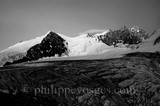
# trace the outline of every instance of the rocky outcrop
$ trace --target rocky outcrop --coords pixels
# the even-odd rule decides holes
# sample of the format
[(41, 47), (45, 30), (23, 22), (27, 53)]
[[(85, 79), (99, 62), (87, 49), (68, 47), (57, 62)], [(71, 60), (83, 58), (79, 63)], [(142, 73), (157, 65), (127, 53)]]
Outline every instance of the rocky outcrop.
[(137, 27), (128, 28), (125, 26), (117, 30), (109, 30), (106, 34), (98, 36), (99, 41), (101, 41), (106, 44), (110, 46), (113, 45), (115, 46), (120, 43), (131, 45), (135, 44), (135, 45), (140, 43), (144, 41), (143, 40), (148, 38), (148, 34), (146, 34), (144, 30)]
[[(124, 56), (126, 57), (112, 59), (100, 60), (73, 60), (59, 61), (37, 62), (31, 62), (12, 65), (6, 67), (0, 68), (0, 96), (0, 103), (10, 105), (8, 104), (29, 105), (36, 105), (73, 106), (156, 106), (160, 105), (160, 57), (159, 53), (134, 53)], [(12, 102), (5, 102), (5, 100), (10, 101)]]
[(29, 60), (36, 60), (43, 57), (48, 57), (55, 56), (57, 54), (60, 56), (64, 53), (68, 54), (67, 53), (67, 46), (65, 40), (57, 34), (53, 32), (50, 32), (42, 41), (41, 43), (34, 46), (27, 51), (27, 58), (29, 58)]

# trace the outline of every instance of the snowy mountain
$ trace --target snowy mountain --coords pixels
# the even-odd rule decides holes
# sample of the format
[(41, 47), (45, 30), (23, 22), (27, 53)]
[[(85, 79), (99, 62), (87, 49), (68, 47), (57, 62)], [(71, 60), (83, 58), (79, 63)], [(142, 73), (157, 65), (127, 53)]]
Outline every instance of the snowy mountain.
[(14, 45), (0, 52), (0, 60), (1, 60), (0, 64), (2, 67), (5, 63), (9, 62), (11, 63), (15, 61), (25, 61), (36, 60), (44, 57), (61, 56), (70, 56), (85, 55), (89, 55), (98, 53), (102, 53), (105, 48), (108, 47), (108, 46), (101, 42), (99, 42), (94, 38), (82, 37), (76, 37), (74, 38), (68, 37), (64, 35), (50, 31), (48, 33), (40, 37), (30, 40), (21, 42)]
[(70, 37), (57, 33), (50, 31), (44, 35), (31, 40), (20, 42), (0, 52), (0, 66), (1, 66), (12, 63), (22, 62), (36, 60), (47, 57), (66, 57), (70, 58), (71, 57), (84, 56), (88, 56), (89, 57), (93, 55), (93, 57), (100, 57), (100, 55), (103, 55), (105, 59), (107, 55), (108, 56), (115, 56), (120, 54), (124, 54), (132, 52), (154, 52), (159, 50), (160, 46), (158, 42), (159, 42), (160, 31), (156, 31), (150, 38), (147, 38), (146, 34), (144, 34), (144, 31), (139, 28), (135, 27), (133, 27), (129, 29), (125, 27), (124, 27), (119, 30), (111, 31), (113, 30), (107, 30), (91, 33), (84, 33), (79, 36), (75, 37)]

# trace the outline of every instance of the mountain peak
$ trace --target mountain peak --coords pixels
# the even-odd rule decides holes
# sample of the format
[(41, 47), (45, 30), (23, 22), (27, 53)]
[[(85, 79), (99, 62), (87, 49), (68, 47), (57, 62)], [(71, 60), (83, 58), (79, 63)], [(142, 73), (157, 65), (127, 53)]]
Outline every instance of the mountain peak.
[(140, 32), (141, 29), (137, 26), (134, 26), (130, 28), (132, 32)]

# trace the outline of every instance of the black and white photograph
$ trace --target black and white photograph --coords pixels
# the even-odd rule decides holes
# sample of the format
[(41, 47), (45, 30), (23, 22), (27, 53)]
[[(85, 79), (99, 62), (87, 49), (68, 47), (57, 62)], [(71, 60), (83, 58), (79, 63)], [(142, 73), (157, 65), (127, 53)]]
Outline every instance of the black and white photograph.
[(0, 106), (160, 106), (160, 0), (0, 0)]

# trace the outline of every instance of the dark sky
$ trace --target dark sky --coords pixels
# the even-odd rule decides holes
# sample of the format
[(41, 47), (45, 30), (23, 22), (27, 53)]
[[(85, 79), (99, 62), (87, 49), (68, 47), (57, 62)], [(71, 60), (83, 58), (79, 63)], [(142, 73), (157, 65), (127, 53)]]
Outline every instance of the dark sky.
[(134, 26), (138, 26), (144, 29), (149, 33), (150, 33), (156, 28), (160, 25), (160, 0), (0, 0), (0, 50), (4, 49), (18, 42), (23, 40), (27, 40), (43, 35), (50, 30), (64, 34), (68, 36), (77, 36), (78, 34), (87, 30), (96, 29), (117, 29), (125, 25), (128, 27)]

